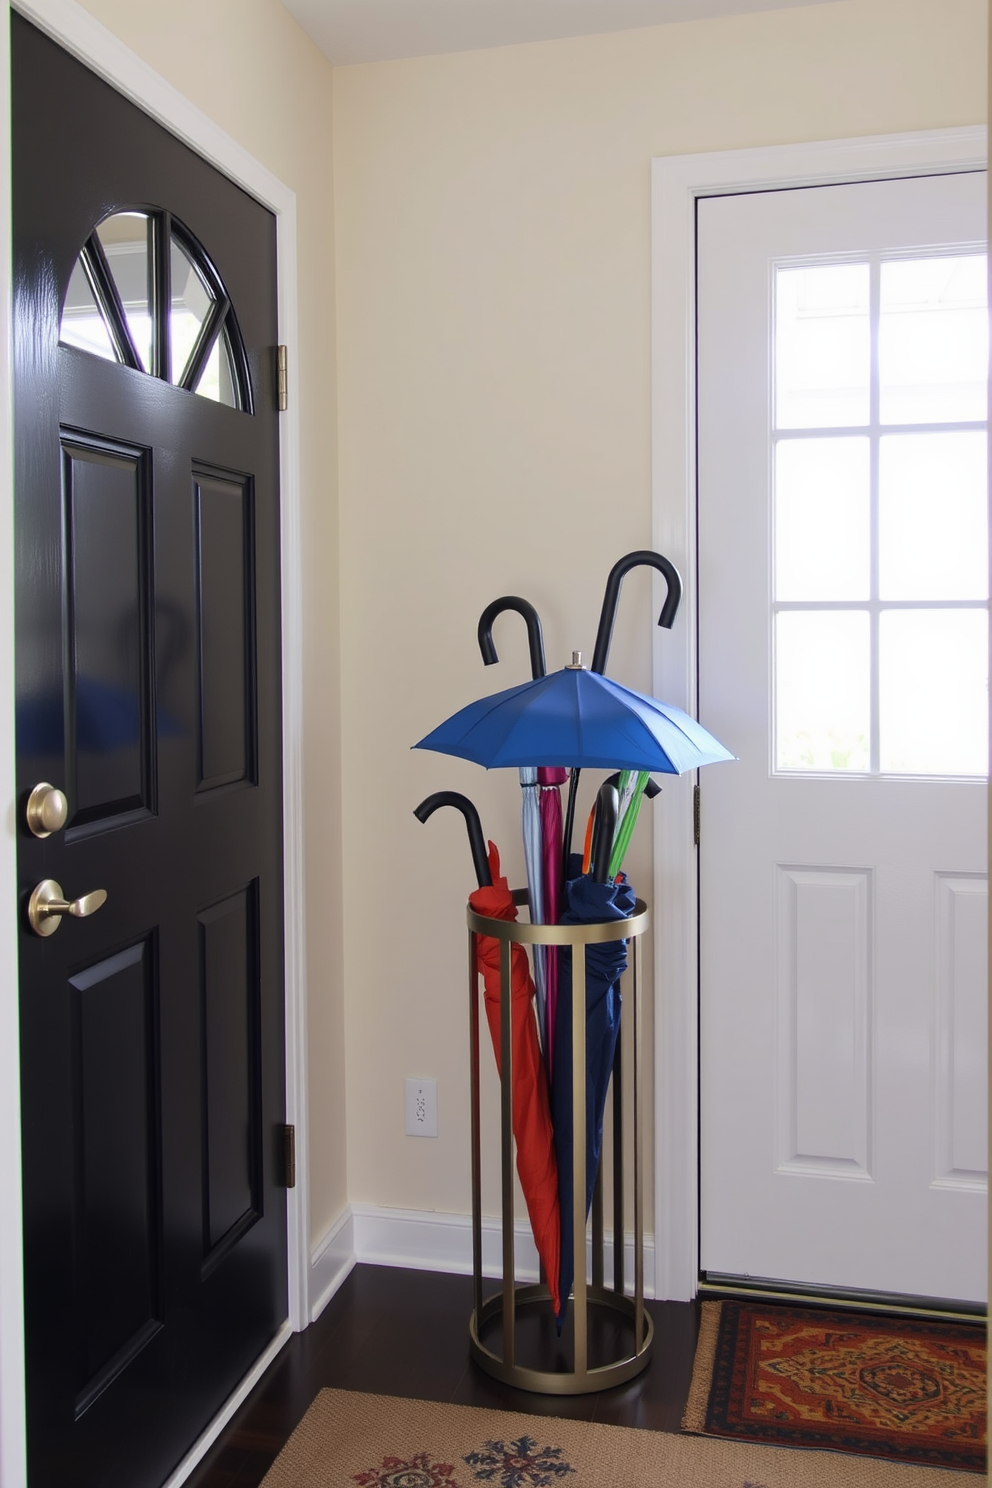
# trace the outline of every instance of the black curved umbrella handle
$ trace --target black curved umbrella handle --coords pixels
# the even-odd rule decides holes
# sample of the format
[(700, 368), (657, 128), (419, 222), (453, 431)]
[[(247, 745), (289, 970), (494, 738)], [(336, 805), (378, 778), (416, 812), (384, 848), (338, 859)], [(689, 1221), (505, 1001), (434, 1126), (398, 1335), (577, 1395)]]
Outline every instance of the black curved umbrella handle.
[(492, 625), (499, 614), (511, 610), (521, 615), (526, 622), (531, 663), (532, 679), (537, 679), (546, 676), (546, 667), (542, 627), (537, 611), (528, 601), (516, 596), (504, 596), (490, 603), (480, 617), (477, 633), (479, 646), (484, 662), (487, 666), (498, 662), (498, 657), (492, 637)]
[[(647, 799), (652, 800), (661, 793), (662, 787), (649, 776), (648, 780), (643, 793)], [(612, 785), (619, 790), (620, 772), (618, 771), (608, 777), (604, 783)]]
[(659, 626), (671, 629), (682, 597), (682, 580), (678, 571), (668, 558), (652, 550), (638, 550), (622, 557), (614, 566), (608, 577), (590, 671), (602, 674), (606, 667), (623, 577), (632, 569), (639, 566), (652, 566), (664, 575), (667, 583), (667, 593), (658, 621)]
[(470, 799), (460, 793), (449, 791), (441, 791), (428, 796), (415, 808), (414, 815), (424, 824), (439, 807), (450, 806), (461, 812), (465, 819), (473, 862), (479, 887), (490, 887), (492, 882), (484, 836), (478, 811)]
[(600, 787), (597, 798), (591, 861), (591, 875), (596, 883), (607, 883), (609, 868), (616, 828), (619, 803), (617, 788), (608, 781)]

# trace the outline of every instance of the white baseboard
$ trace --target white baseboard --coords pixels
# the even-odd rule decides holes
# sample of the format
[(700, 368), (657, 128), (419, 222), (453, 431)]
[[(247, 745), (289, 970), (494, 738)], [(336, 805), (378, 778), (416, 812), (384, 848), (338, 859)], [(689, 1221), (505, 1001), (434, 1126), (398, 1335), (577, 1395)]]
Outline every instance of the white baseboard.
[(178, 1488), (185, 1482), (230, 1421), (239, 1407), (293, 1334), (292, 1325), (288, 1319), (281, 1326), (279, 1330), (217, 1414), (164, 1484), (162, 1488)]
[(311, 1250), (308, 1294), (309, 1300), (309, 1320), (316, 1321), (355, 1265), (357, 1259), (354, 1238), (354, 1224), (351, 1206), (347, 1207), (316, 1246)]
[[(386, 1208), (356, 1204), (351, 1206), (355, 1259), (365, 1263), (470, 1275), (472, 1268), (471, 1217), (465, 1215)], [(515, 1225), (516, 1280), (538, 1281), (538, 1258), (528, 1222), (519, 1220)], [(483, 1273), (488, 1277), (501, 1276), (502, 1236), (500, 1221), (494, 1217), (483, 1217)], [(644, 1236), (644, 1293), (649, 1299), (655, 1296), (654, 1236)], [(625, 1236), (625, 1274), (628, 1279), (628, 1291), (632, 1291), (634, 1267), (634, 1245), (632, 1233)], [(613, 1239), (607, 1234), (604, 1250), (604, 1267), (607, 1280), (613, 1276)], [(591, 1243), (586, 1250), (591, 1266)]]

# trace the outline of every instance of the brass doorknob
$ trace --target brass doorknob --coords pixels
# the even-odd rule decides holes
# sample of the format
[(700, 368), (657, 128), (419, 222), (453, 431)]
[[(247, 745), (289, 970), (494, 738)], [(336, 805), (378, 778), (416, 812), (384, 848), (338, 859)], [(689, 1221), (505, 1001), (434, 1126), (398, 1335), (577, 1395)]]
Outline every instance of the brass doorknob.
[(65, 827), (68, 813), (68, 804), (65, 794), (45, 781), (35, 786), (28, 799), (26, 810), (26, 818), (29, 829), (37, 838), (44, 838)]
[(97, 889), (71, 902), (64, 899), (62, 888), (55, 880), (48, 879), (40, 882), (31, 893), (27, 913), (30, 926), (37, 935), (47, 937), (56, 931), (64, 915), (76, 918), (88, 917), (101, 908), (108, 896), (105, 890)]

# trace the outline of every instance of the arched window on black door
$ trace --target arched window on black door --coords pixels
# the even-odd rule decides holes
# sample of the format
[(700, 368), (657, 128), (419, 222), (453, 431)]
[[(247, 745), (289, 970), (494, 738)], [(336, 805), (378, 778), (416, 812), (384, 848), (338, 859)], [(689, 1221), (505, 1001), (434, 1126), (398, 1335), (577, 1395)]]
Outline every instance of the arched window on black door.
[(113, 213), (99, 223), (80, 251), (71, 275), (60, 322), (60, 342), (145, 373), (227, 406), (252, 413), (251, 388), (247, 362), (233, 307), (215, 266), (191, 233), (165, 211), (131, 210)]

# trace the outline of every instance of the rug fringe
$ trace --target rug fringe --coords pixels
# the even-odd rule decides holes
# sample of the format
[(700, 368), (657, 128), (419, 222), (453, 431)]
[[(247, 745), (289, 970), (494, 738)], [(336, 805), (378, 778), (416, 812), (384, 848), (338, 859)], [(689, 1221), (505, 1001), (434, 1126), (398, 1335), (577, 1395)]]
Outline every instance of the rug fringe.
[(690, 1389), (681, 1425), (682, 1432), (693, 1434), (706, 1434), (706, 1416), (713, 1379), (722, 1304), (718, 1302), (703, 1302), (701, 1306), (701, 1319)]

